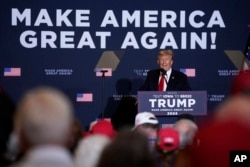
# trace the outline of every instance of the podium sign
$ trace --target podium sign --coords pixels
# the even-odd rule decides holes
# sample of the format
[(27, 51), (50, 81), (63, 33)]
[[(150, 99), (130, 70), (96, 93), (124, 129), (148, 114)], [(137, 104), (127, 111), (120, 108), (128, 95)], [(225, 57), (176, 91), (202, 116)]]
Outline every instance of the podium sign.
[(207, 115), (207, 92), (205, 91), (139, 91), (138, 94), (138, 112), (148, 111), (153, 113), (157, 116), (174, 116), (182, 114), (201, 115)]

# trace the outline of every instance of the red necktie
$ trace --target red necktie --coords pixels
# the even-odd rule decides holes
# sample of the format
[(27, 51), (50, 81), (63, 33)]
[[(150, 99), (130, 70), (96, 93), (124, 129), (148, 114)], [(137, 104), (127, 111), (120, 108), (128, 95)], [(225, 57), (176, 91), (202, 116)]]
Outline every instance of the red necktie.
[(165, 77), (164, 75), (161, 75), (160, 81), (158, 85), (158, 91), (164, 91), (164, 87)]

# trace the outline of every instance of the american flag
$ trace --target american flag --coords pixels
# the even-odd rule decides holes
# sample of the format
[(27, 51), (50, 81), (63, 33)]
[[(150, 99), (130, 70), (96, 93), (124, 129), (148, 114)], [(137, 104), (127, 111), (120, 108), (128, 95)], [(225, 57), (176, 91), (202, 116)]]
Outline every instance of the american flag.
[(13, 68), (4, 68), (4, 76), (21, 76), (21, 68), (15, 68), (17, 67)]
[(250, 33), (248, 39), (245, 50), (245, 55), (248, 61), (250, 61)]
[(76, 101), (79, 102), (92, 102), (93, 100), (93, 94), (91, 93), (77, 93), (76, 97)]
[(112, 75), (112, 68), (98, 68), (94, 71), (96, 71), (96, 76), (98, 77), (102, 77), (103, 73), (102, 71), (106, 71), (104, 74), (105, 77), (111, 77)]
[(187, 77), (195, 77), (196, 75), (196, 69), (192, 68), (181, 68), (180, 71), (181, 72), (187, 75)]
[(243, 70), (245, 70), (249, 69), (250, 63), (250, 34), (249, 34), (248, 38), (245, 48), (244, 56), (245, 54), (245, 60), (243, 64)]

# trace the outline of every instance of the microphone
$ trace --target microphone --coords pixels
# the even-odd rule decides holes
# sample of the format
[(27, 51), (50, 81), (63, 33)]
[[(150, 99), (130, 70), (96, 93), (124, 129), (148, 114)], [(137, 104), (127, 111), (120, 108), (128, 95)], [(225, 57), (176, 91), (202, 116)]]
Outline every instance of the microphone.
[(100, 72), (104, 73), (108, 72), (108, 70), (101, 70)]
[(160, 68), (160, 73), (161, 71), (162, 75), (166, 75), (166, 70), (165, 70), (162, 68)]
[(165, 76), (166, 74), (166, 70), (165, 70), (162, 68), (160, 68), (160, 72), (161, 72), (163, 76), (164, 74), (164, 79), (166, 84), (168, 84), (168, 82)]

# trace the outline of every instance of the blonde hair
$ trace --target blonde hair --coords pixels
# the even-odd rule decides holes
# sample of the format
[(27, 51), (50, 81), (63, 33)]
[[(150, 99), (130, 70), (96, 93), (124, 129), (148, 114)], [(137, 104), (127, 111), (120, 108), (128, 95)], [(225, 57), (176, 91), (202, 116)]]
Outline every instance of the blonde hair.
[(172, 50), (161, 50), (160, 52), (159, 50), (158, 57), (158, 58), (164, 55), (168, 55), (172, 57), (173, 60), (173, 55), (174, 57), (173, 52)]

